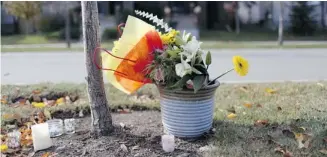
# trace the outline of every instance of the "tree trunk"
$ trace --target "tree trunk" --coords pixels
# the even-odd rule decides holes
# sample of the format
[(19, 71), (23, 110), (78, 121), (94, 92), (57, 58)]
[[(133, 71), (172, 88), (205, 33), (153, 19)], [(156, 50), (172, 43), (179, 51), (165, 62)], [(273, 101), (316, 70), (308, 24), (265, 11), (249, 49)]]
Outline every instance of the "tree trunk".
[(235, 8), (236, 7), (234, 15), (235, 15), (235, 28), (236, 34), (239, 34), (240, 32), (240, 22), (238, 13), (239, 7), (239, 2), (238, 1), (234, 2), (236, 3), (235, 6), (236, 4)]
[(71, 35), (70, 31), (71, 33), (70, 26), (70, 9), (67, 3), (65, 22), (65, 37), (67, 45), (67, 48), (70, 48), (71, 47), (71, 43), (70, 39), (71, 41), (71, 36), (69, 35)]
[(278, 43), (281, 47), (283, 44), (283, 20), (284, 6), (282, 1), (278, 2), (280, 3), (280, 7), (279, 18), (279, 23), (278, 38)]
[[(98, 69), (92, 61), (93, 52), (96, 47), (101, 45), (100, 44), (99, 25), (97, 1), (81, 1), (82, 10), (82, 14), (84, 51), (85, 55), (86, 62), (87, 78), (86, 76), (87, 83), (87, 87), (92, 119), (91, 132), (92, 136), (96, 138), (100, 136), (105, 136), (110, 134), (113, 130), (112, 119), (109, 108), (105, 93), (104, 86), (102, 71)], [(101, 65), (101, 58), (98, 53), (95, 60)]]

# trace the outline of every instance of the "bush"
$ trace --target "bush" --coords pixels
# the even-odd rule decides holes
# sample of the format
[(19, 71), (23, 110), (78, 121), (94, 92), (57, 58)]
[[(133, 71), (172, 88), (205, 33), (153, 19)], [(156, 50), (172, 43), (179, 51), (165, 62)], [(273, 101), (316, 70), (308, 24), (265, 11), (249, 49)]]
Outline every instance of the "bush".
[(105, 29), (102, 36), (102, 40), (110, 40), (117, 39), (118, 35), (118, 31), (114, 28), (110, 28), (112, 29)]
[[(40, 20), (38, 21), (37, 26), (39, 31), (43, 33), (47, 33), (52, 32), (59, 31), (63, 29), (65, 29), (65, 18), (64, 16), (59, 14), (54, 14), (56, 15), (52, 15), (42, 16)], [(76, 17), (78, 18), (77, 20), (75, 16), (74, 18), (74, 14), (75, 13), (71, 12), (70, 17), (70, 26), (73, 28), (77, 28), (81, 26), (81, 21), (80, 17)]]
[[(76, 40), (78, 40), (79, 39), (81, 35), (81, 31), (79, 27), (73, 27), (70, 29), (70, 33), (71, 39)], [(59, 33), (59, 39), (64, 40), (65, 38), (65, 29), (61, 29)]]
[(312, 14), (314, 10), (314, 7), (309, 5), (308, 5), (306, 1), (300, 1), (302, 2), (297, 2), (297, 5), (292, 8), (292, 12), (290, 16), (291, 18), (291, 31), (296, 35), (313, 35), (314, 32), (317, 26), (317, 22), (314, 19)]
[(43, 33), (46, 33), (58, 31), (63, 28), (65, 27), (65, 22), (63, 17), (59, 15), (53, 15), (49, 16), (42, 16), (37, 25), (38, 25), (38, 30)]
[[(63, 40), (67, 39), (65, 37), (65, 29), (62, 29), (58, 31), (45, 33), (46, 37), (51, 40)], [(75, 27), (73, 27), (73, 29), (72, 27), (70, 31), (71, 39), (74, 40), (78, 40), (80, 38), (81, 32), (79, 28)]]

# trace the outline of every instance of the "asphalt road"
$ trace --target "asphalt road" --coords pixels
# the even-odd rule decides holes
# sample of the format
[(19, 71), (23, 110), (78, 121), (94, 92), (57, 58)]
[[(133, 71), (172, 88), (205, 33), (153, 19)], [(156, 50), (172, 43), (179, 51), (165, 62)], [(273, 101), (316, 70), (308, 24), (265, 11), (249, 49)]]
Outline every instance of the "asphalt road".
[[(221, 82), (268, 82), (291, 81), (304, 81), (327, 80), (327, 49), (238, 49), (236, 50), (228, 49), (222, 50), (211, 50), (213, 63), (209, 68), (209, 71), (212, 78), (219, 75), (232, 67), (232, 56), (236, 55), (240, 55), (248, 59), (250, 66), (249, 73), (247, 76), (243, 77), (238, 76), (234, 71), (221, 78)], [(83, 53), (63, 52), (55, 52), (51, 53), (47, 52), (29, 53), (26, 52), (22, 53), (1, 53), (1, 84), (31, 84), (45, 82), (52, 82), (57, 83), (64, 82), (81, 83), (85, 82), (86, 71), (85, 68), (85, 57)]]

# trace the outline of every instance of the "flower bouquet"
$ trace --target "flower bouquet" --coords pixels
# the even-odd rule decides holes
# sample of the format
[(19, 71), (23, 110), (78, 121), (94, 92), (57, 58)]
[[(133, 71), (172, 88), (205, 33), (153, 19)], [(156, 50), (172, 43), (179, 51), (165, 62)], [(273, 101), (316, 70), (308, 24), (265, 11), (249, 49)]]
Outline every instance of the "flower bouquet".
[(114, 47), (112, 52), (108, 52), (111, 56), (107, 55), (103, 55), (103, 65), (107, 67), (105, 73), (110, 82), (117, 88), (126, 93), (130, 94), (136, 91), (145, 84), (152, 83), (156, 85), (160, 92), (160, 100), (163, 123), (166, 133), (181, 137), (195, 137), (199, 136), (210, 129), (212, 124), (214, 104), (215, 104), (214, 97), (215, 91), (219, 86), (218, 79), (228, 73), (234, 70), (241, 76), (245, 76), (248, 72), (248, 62), (240, 56), (234, 56), (232, 60), (234, 67), (213, 79), (209, 78), (208, 69), (212, 61), (210, 52), (205, 52), (201, 47), (201, 43), (193, 36), (185, 31), (181, 32), (171, 28), (165, 23), (152, 14), (140, 11), (135, 11), (136, 15), (152, 21), (156, 27), (145, 22), (133, 16), (128, 16), (127, 23), (118, 26), (119, 32), (124, 27), (120, 39), (114, 42)]

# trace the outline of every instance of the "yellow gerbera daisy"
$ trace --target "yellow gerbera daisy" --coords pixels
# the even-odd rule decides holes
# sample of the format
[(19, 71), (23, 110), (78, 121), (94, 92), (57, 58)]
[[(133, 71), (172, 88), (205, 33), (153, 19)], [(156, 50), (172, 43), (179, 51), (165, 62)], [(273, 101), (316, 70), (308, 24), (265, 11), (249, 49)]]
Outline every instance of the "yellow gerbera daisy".
[(249, 65), (247, 60), (240, 56), (234, 56), (233, 59), (234, 69), (237, 73), (238, 74), (241, 76), (243, 76), (247, 75), (248, 71)]

